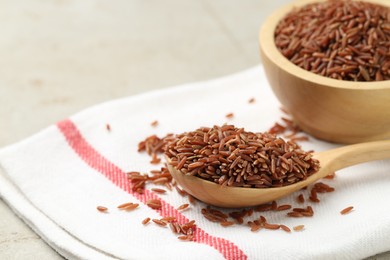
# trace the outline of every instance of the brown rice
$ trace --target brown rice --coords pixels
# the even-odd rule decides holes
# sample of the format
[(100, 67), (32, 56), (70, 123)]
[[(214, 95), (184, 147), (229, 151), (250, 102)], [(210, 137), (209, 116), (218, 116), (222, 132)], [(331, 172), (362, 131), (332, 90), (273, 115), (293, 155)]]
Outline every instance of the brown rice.
[(183, 210), (188, 208), (189, 206), (189, 204), (184, 204), (180, 205), (177, 209), (178, 210)]
[(347, 207), (340, 211), (340, 214), (344, 215), (347, 214), (352, 211), (354, 207), (352, 206), (348, 206), (350, 207)]
[(284, 140), (268, 133), (257, 133), (247, 132), (242, 128), (237, 128), (232, 125), (224, 125), (222, 126), (215, 126), (211, 128), (205, 127), (200, 128), (194, 131), (177, 135), (174, 139), (165, 146), (165, 155), (169, 158), (170, 162), (174, 167), (179, 166), (182, 173), (199, 177), (224, 186), (230, 186), (250, 188), (260, 188), (279, 187), (289, 185), (305, 179), (319, 169), (319, 163), (317, 159), (312, 158), (312, 153), (303, 151), (298, 144)]
[(152, 219), (153, 222), (160, 226), (166, 226), (167, 224), (168, 223), (162, 220), (156, 219)]
[(108, 210), (108, 208), (103, 206), (97, 206), (97, 210), (101, 212), (107, 212)]
[(234, 117), (234, 114), (232, 113), (228, 113), (227, 115), (226, 113), (226, 118), (230, 118), (229, 119)]
[(304, 203), (305, 202), (305, 198), (304, 198), (303, 194), (301, 194), (297, 197), (297, 201), (300, 203)]
[(161, 209), (162, 205), (160, 200), (156, 199), (150, 199), (152, 200), (148, 200), (146, 203), (146, 205), (153, 209)]
[(291, 229), (287, 226), (282, 224), (281, 226), (280, 224), (280, 228), (285, 231), (287, 232), (291, 232)]
[(377, 81), (390, 79), (390, 57), (388, 53), (390, 38), (390, 8), (376, 4), (358, 1), (343, 0), (337, 1), (330, 1), (308, 4), (300, 8), (295, 8), (280, 21), (275, 31), (275, 43), (280, 52), (294, 64), (304, 69), (320, 75), (341, 80), (360, 81)]
[(144, 224), (145, 226), (148, 222), (149, 223), (150, 220), (152, 220), (148, 217), (146, 218), (142, 221), (143, 226)]
[(304, 225), (298, 225), (293, 227), (294, 231), (302, 231), (304, 229)]
[(166, 193), (166, 190), (158, 188), (152, 188), (151, 190), (157, 193), (163, 194)]

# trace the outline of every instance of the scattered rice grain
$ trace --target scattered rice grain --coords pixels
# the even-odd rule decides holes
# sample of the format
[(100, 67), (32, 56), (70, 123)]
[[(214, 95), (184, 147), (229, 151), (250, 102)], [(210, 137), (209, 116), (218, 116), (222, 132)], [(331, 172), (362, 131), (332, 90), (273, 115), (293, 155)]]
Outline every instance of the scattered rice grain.
[(153, 222), (160, 226), (166, 226), (167, 224), (167, 222), (157, 219), (152, 219)]
[(189, 206), (189, 204), (184, 204), (180, 205), (177, 209), (178, 210), (183, 210), (188, 208)]
[(101, 212), (107, 212), (108, 210), (108, 208), (103, 206), (97, 206), (97, 210)]
[(226, 118), (230, 118), (229, 119), (234, 117), (234, 114), (233, 113), (229, 113), (225, 115)]
[(149, 223), (150, 220), (152, 220), (148, 217), (146, 218), (142, 221), (143, 226), (144, 224), (145, 226), (148, 222)]
[(297, 197), (297, 201), (300, 203), (304, 203), (305, 201), (303, 194), (301, 194)]
[(166, 193), (166, 190), (158, 188), (152, 188), (151, 190), (157, 193), (163, 194)]
[(354, 207), (352, 206), (348, 206), (350, 207), (347, 207), (340, 211), (340, 214), (344, 215), (350, 213)]
[(294, 231), (302, 231), (304, 229), (304, 225), (298, 225), (293, 227)]
[(284, 225), (280, 225), (280, 228), (285, 231), (287, 232), (291, 232), (291, 230), (288, 226)]

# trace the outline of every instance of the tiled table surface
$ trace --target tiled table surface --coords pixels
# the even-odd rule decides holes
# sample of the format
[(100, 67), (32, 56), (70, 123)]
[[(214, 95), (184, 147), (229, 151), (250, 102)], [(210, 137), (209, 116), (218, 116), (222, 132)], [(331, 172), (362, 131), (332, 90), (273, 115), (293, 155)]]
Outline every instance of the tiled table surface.
[[(260, 62), (258, 48), (258, 29), (263, 19), (275, 8), (289, 1), (285, 0), (264, 1), (258, 0), (235, 1), (231, 0), (190, 0), (186, 1), (176, 0), (161, 1), (127, 0), (110, 1), (106, 0), (55, 0), (49, 1), (27, 0), (0, 1), (0, 117), (0, 147), (19, 141), (56, 122), (90, 106), (104, 101), (189, 82), (205, 80), (233, 73), (256, 65)], [(55, 252), (19, 219), (4, 202), (0, 199), (0, 259), (61, 259), (60, 255)], [(388, 259), (390, 255), (381, 255), (379, 259)]]

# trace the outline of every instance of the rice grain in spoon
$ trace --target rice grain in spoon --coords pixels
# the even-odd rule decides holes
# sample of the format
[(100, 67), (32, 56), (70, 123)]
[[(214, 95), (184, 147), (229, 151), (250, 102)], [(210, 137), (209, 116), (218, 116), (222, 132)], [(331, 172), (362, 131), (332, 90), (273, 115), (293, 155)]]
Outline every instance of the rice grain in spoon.
[[(189, 193), (200, 200), (212, 205), (223, 207), (243, 207), (252, 206), (268, 202), (285, 196), (310, 184), (336, 170), (367, 161), (390, 158), (390, 141), (382, 141), (348, 146), (315, 154), (303, 151), (296, 143), (284, 140), (268, 133), (257, 133), (247, 132), (242, 128), (237, 128), (231, 125), (224, 125), (210, 128), (204, 127), (194, 131), (177, 135), (175, 139), (166, 146), (165, 155), (168, 162), (168, 169), (179, 184)], [(180, 171), (175, 167), (180, 166)]]

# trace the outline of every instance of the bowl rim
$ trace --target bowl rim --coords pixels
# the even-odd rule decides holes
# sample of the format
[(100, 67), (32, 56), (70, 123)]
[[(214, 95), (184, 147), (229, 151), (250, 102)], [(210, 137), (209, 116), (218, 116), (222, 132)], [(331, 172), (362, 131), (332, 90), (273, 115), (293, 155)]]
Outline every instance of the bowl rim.
[[(274, 32), (279, 21), (289, 12), (294, 8), (303, 6), (311, 3), (322, 2), (327, 0), (296, 0), (291, 3), (285, 5), (277, 9), (268, 16), (263, 23), (260, 29), (259, 36), (259, 44), (263, 54), (273, 61), (279, 69), (309, 82), (317, 84), (320, 83), (323, 85), (335, 88), (346, 89), (366, 90), (385, 89), (390, 89), (390, 80), (365, 82), (363, 81), (354, 81), (340, 80), (322, 76), (306, 70), (294, 64), (284, 56), (282, 54), (276, 47), (274, 39)], [(390, 1), (382, 0), (362, 0), (365, 2), (369, 2), (379, 4), (390, 7)]]

